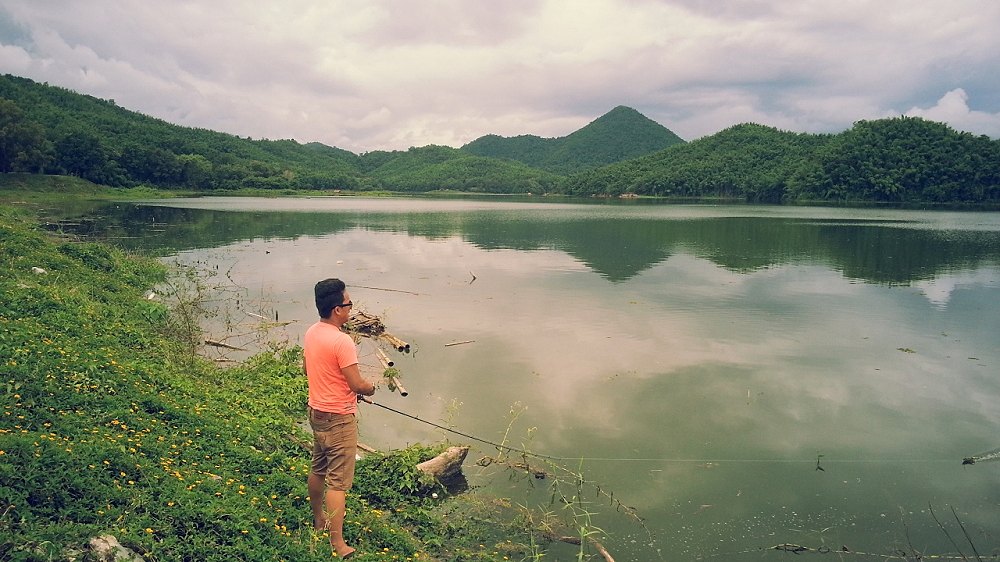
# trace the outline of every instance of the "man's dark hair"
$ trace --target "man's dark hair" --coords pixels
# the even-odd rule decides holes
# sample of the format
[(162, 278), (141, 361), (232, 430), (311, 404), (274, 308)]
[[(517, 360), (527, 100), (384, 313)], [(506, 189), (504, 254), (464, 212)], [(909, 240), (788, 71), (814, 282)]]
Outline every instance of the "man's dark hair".
[(326, 319), (330, 317), (334, 307), (344, 303), (344, 293), (346, 286), (344, 282), (335, 278), (331, 278), (320, 281), (316, 284), (314, 289), (315, 297), (315, 303), (320, 317)]

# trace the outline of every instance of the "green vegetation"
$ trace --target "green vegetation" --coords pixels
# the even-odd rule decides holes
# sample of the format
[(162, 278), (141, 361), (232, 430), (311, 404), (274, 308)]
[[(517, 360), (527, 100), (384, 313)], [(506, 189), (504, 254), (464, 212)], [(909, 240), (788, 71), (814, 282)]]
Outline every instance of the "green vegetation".
[(547, 139), (529, 135), (506, 138), (488, 134), (458, 149), (440, 146), (413, 147), (406, 151), (372, 151), (360, 155), (317, 143), (301, 144), (292, 140), (256, 140), (205, 130), (180, 127), (124, 109), (114, 103), (9, 75), (0, 76), (0, 172), (71, 175), (112, 187), (151, 186), (162, 189), (217, 193), (235, 191), (276, 194), (340, 191), (426, 192), (447, 191), (498, 194), (563, 194), (606, 197), (642, 196), (678, 199), (703, 198), (772, 203), (856, 203), (994, 205), (1000, 202), (1000, 141), (955, 131), (944, 124), (908, 117), (858, 122), (844, 133), (823, 135), (787, 132), (756, 124), (741, 124), (689, 143), (632, 109), (620, 106), (566, 137)]
[(480, 138), (462, 147), (463, 151), (486, 157), (516, 160), (530, 166), (558, 174), (570, 174), (645, 155), (674, 145), (683, 144), (683, 140), (674, 133), (631, 108), (619, 106), (581, 129), (565, 137), (550, 139), (529, 135), (507, 138), (491, 135)]
[[(331, 558), (326, 537), (313, 531), (305, 485), (311, 440), (300, 426), (306, 393), (299, 348), (274, 349), (224, 371), (194, 353), (198, 301), (159, 262), (96, 244), (53, 241), (31, 226), (32, 217), (0, 207), (0, 355), (5, 389), (0, 417), (0, 560), (79, 559), (90, 539), (109, 533), (130, 549), (152, 560), (323, 560)], [(349, 496), (345, 534), (360, 549), (356, 560), (500, 560), (513, 553), (523, 556), (532, 549), (509, 542), (514, 537), (535, 545), (535, 530), (520, 520), (505, 524), (495, 514), (474, 520), (459, 514), (484, 511), (487, 504), (473, 497), (444, 499), (444, 491), (413, 467), (441, 449), (416, 446), (386, 455), (373, 455), (358, 463), (357, 486)], [(170, 307), (146, 295), (152, 286), (176, 303)]]
[(903, 117), (869, 122), (859, 121), (852, 129), (838, 135), (817, 135), (786, 132), (755, 124), (738, 125), (711, 136), (653, 154), (571, 177), (564, 186), (569, 193), (617, 196), (627, 193), (646, 196), (720, 197), (767, 203), (804, 202), (973, 203), (1000, 202), (1000, 142), (955, 131), (940, 123)]
[(561, 178), (556, 175), (515, 162), (508, 162), (496, 159), (470, 155), (457, 149), (439, 146), (428, 146), (409, 150), (395, 156), (371, 172), (379, 185), (392, 186), (395, 190), (405, 192), (423, 192), (439, 190), (448, 190), (475, 193), (542, 193), (556, 190)]

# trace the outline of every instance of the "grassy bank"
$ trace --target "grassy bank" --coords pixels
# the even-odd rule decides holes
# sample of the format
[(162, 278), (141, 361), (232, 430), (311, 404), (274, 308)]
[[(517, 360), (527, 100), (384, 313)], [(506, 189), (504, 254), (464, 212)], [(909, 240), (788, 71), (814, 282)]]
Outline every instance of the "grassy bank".
[[(308, 437), (300, 427), (306, 395), (299, 348), (264, 353), (236, 367), (222, 369), (192, 353), (190, 325), (176, 310), (144, 295), (165, 280), (168, 272), (159, 262), (96, 244), (71, 243), (47, 238), (24, 211), (0, 206), (0, 356), (4, 392), (0, 426), (0, 560), (81, 560), (91, 537), (109, 534), (148, 560), (302, 561), (331, 559), (325, 536), (312, 532), (305, 482), (309, 464)], [(431, 497), (440, 490), (422, 480), (412, 465), (433, 455), (434, 450), (417, 446), (385, 456), (373, 456), (359, 463), (355, 490), (350, 494), (345, 533), (360, 552), (354, 560), (504, 560), (522, 550), (500, 537), (514, 531), (456, 515), (476, 508), (470, 497), (464, 506)]]

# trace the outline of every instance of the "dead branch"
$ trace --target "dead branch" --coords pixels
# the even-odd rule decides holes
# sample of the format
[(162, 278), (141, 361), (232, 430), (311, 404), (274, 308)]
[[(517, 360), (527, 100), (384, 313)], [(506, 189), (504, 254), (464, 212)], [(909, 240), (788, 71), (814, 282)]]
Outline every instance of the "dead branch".
[(415, 295), (419, 296), (419, 293), (409, 291), (393, 289), (384, 288), (376, 287), (372, 287), (356, 285), (352, 285), (352, 287), (374, 290), (384, 291), (391, 292), (396, 292), (408, 294)]
[[(598, 551), (607, 562), (614, 562), (614, 559), (604, 546), (599, 542), (591, 537), (587, 537), (587, 542)], [(550, 533), (546, 533), (546, 537), (551, 540), (555, 540), (566, 543), (576, 545), (581, 545), (581, 538), (576, 536), (556, 535)]]
[(246, 351), (245, 349), (227, 344), (219, 341), (209, 339), (205, 339), (204, 342), (207, 345), (231, 350), (240, 351)]
[(525, 462), (514, 463), (497, 459), (489, 456), (484, 456), (477, 461), (476, 465), (483, 467), (487, 467), (493, 464), (498, 464), (527, 473), (538, 479), (544, 479), (548, 477), (548, 473), (543, 469), (532, 467)]
[(447, 343), (443, 346), (447, 347), (465, 344), (472, 343), (476, 342), (474, 341), (476, 340), (466, 340), (462, 341), (458, 341)]
[(377, 317), (366, 313), (362, 311), (356, 311), (350, 316), (347, 327), (350, 331), (371, 337), (377, 337), (382, 335), (385, 331), (385, 327), (381, 320)]

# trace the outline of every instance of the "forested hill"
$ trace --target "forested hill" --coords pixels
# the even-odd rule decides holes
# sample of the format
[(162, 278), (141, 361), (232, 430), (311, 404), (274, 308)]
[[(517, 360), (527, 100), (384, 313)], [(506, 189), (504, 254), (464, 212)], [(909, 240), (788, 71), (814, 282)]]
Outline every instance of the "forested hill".
[[(75, 175), (103, 185), (120, 186), (147, 184), (159, 187), (204, 190), (249, 188), (266, 189), (316, 189), (420, 191), (447, 189), (491, 193), (556, 192), (563, 176), (515, 160), (487, 157), (453, 148), (434, 146), (412, 148), (406, 151), (374, 151), (360, 155), (318, 143), (301, 144), (293, 140), (257, 140), (206, 130), (178, 126), (116, 106), (114, 100), (104, 100), (10, 75), (0, 75), (0, 172), (24, 172)], [(570, 137), (546, 159), (548, 167), (575, 170), (592, 168), (636, 154), (651, 152), (663, 146), (649, 143), (651, 122), (632, 110), (620, 107)], [(629, 127), (646, 120), (634, 131)], [(648, 148), (636, 152), (643, 142)], [(630, 138), (641, 131), (640, 139)]]
[(405, 151), (372, 151), (360, 155), (318, 143), (301, 144), (293, 140), (255, 140), (207, 130), (176, 126), (117, 106), (113, 100), (103, 100), (9, 75), (0, 76), (0, 171), (71, 175), (109, 186), (146, 185), (202, 191), (247, 188), (274, 190), (385, 190), (405, 192), (456, 190), (477, 193), (534, 193), (608, 196), (727, 197), (759, 203), (867, 201), (902, 203), (1000, 204), (1000, 141), (955, 131), (943, 123), (905, 117), (859, 122), (843, 133), (822, 135), (782, 131), (762, 125), (742, 124), (688, 143), (631, 108), (618, 107), (571, 135), (555, 139), (526, 136), (507, 138), (484, 136), (460, 149), (440, 146), (415, 147)]
[(75, 175), (103, 185), (122, 186), (144, 183), (160, 187), (184, 187), (189, 189), (298, 187), (303, 188), (359, 188), (365, 185), (364, 177), (358, 170), (358, 156), (350, 152), (317, 144), (303, 145), (291, 140), (252, 140), (213, 131), (178, 126), (119, 107), (113, 100), (104, 100), (9, 75), (0, 76), (0, 124), (14, 132), (5, 138), (21, 144), (22, 155), (8, 147), (0, 148), (0, 171), (26, 171)]
[(1000, 141), (955, 131), (946, 125), (918, 118), (901, 117), (859, 122), (841, 134), (822, 135), (788, 132), (756, 124), (741, 124), (704, 138), (650, 155), (572, 176), (562, 185), (566, 193), (614, 196), (625, 194), (684, 197), (733, 197), (752, 202), (836, 201), (867, 201), (905, 203), (1000, 203)]
[(515, 160), (530, 166), (560, 174), (570, 174), (642, 156), (684, 142), (681, 138), (668, 129), (629, 107), (619, 106), (581, 129), (565, 137), (547, 139), (532, 135), (524, 135), (507, 138), (496, 135), (486, 135), (463, 146), (461, 150), (480, 156)]

